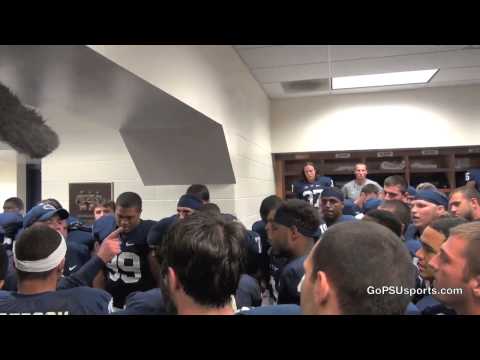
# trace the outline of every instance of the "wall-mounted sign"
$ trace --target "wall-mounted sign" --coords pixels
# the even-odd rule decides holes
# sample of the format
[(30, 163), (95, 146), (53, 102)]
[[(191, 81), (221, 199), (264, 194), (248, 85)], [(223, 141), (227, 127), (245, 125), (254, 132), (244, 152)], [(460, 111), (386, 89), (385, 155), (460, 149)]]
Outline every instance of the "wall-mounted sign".
[(301, 160), (305, 159), (309, 159), (309, 155), (307, 154), (295, 154), (295, 159)]
[(335, 158), (350, 158), (351, 156), (351, 154), (349, 153), (337, 153), (336, 155), (335, 153)]
[(422, 155), (438, 155), (439, 153), (439, 151), (438, 150), (426, 149), (427, 150), (422, 150)]
[(69, 211), (72, 216), (75, 217), (83, 223), (88, 225), (94, 221), (94, 215), (93, 211), (97, 203), (99, 203), (105, 200), (113, 200), (113, 183), (69, 183)]
[(377, 152), (377, 157), (393, 157), (394, 155), (395, 154), (391, 151), (384, 151), (382, 152)]

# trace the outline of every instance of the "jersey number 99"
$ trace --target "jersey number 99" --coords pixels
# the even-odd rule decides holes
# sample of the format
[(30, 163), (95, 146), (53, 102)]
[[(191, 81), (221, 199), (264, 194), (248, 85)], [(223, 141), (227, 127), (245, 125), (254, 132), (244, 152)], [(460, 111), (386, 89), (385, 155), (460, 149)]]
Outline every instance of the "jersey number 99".
[(130, 252), (123, 252), (114, 257), (111, 262), (107, 264), (108, 268), (114, 272), (109, 272), (109, 278), (114, 282), (120, 279), (125, 283), (129, 284), (138, 282), (141, 278), (140, 258), (137, 254)]

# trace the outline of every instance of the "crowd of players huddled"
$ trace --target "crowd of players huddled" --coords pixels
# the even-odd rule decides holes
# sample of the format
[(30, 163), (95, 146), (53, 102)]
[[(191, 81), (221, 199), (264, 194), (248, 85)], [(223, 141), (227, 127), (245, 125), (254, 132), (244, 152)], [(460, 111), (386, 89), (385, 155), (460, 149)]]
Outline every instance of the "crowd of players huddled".
[(249, 231), (234, 215), (225, 213), (212, 201), (206, 185), (192, 184), (178, 200), (176, 214), (158, 221), (142, 220), (142, 198), (136, 193), (124, 192), (114, 201), (98, 203), (94, 207), (95, 223), (87, 226), (71, 216), (56, 199), (44, 199), (25, 214), (23, 202), (18, 198), (6, 199), (0, 219), (0, 314), (119, 315), (216, 314), (231, 315), (370, 314), (424, 315), (445, 314), (480, 314), (480, 177), (475, 169), (467, 173), (466, 185), (453, 190), (448, 197), (433, 185), (425, 183), (413, 188), (399, 175), (388, 176), (381, 185), (367, 178), (366, 164), (355, 165), (355, 179), (338, 189), (330, 178), (319, 176), (314, 163), (306, 163), (302, 170), (303, 180), (295, 182), (285, 201), (272, 194), (261, 202), (258, 220)]

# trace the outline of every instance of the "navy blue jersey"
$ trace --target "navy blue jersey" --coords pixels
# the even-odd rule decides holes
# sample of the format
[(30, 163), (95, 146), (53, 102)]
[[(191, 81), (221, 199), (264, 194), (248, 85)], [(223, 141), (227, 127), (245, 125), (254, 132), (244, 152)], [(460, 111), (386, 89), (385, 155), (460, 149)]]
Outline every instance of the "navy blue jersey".
[(108, 271), (106, 289), (113, 296), (114, 302), (114, 306), (118, 308), (123, 308), (126, 296), (131, 293), (137, 291), (146, 291), (156, 286), (155, 281), (150, 269), (148, 258), (151, 250), (147, 242), (147, 236), (151, 228), (154, 226), (155, 222), (150, 220), (142, 220), (133, 230), (128, 233), (120, 233), (121, 245), (121, 253), (113, 258), (107, 265)]
[(157, 288), (152, 289), (144, 292), (138, 292), (132, 293), (126, 298), (124, 310), (114, 312), (115, 315), (163, 315), (168, 314), (163, 295), (161, 289)]
[(303, 263), (307, 256), (301, 256), (291, 261), (284, 267), (280, 276), (277, 288), (278, 290), (278, 304), (300, 304), (300, 294), (298, 291), (298, 286), (304, 274), (304, 270)]
[(152, 228), (148, 235), (147, 242), (150, 246), (160, 246), (164, 237), (167, 233), (170, 228), (174, 224), (178, 221), (178, 217), (176, 214), (169, 217), (164, 218), (157, 222)]
[[(123, 310), (113, 313), (116, 315), (160, 315), (168, 313), (161, 289), (157, 288), (152, 289), (144, 292), (141, 291), (129, 294), (125, 301), (125, 307)], [(261, 297), (260, 288), (257, 281), (249, 275), (243, 274), (240, 279), (238, 287), (235, 296), (235, 300), (238, 308), (245, 307), (260, 306), (262, 301)]]
[(245, 239), (246, 247), (246, 254), (247, 258), (246, 265), (246, 273), (256, 278), (259, 278), (262, 268), (262, 258), (263, 252), (261, 240), (260, 235), (253, 231), (247, 230), (247, 235)]
[(480, 169), (478, 168), (474, 168), (469, 170), (465, 173), (465, 180), (466, 182), (473, 181), (475, 182), (475, 187), (477, 191), (480, 191)]
[[(84, 264), (77, 270), (73, 273), (67, 276), (62, 276), (57, 286), (57, 290), (63, 289), (67, 289), (75, 287), (85, 286), (92, 287), (93, 285), (93, 281), (96, 276), (104, 267), (104, 262), (98, 256), (94, 255)], [(4, 290), (13, 291), (17, 291), (17, 275), (15, 270), (13, 269), (8, 275), (5, 281)]]
[(278, 285), (281, 273), (283, 269), (288, 263), (288, 258), (281, 256), (273, 255), (270, 247), (269, 256), (269, 276), (268, 289), (272, 298), (276, 303), (278, 300)]
[[(320, 225), (318, 231), (318, 232), (314, 238), (316, 242), (327, 230), (328, 226), (321, 218), (320, 223)], [(332, 226), (338, 223), (350, 221), (358, 221), (354, 216), (342, 214), (334, 223), (329, 226)]]
[(272, 305), (257, 307), (242, 311), (239, 312), (238, 315), (303, 315), (301, 307), (295, 304), (282, 304), (280, 305)]
[(99, 315), (111, 313), (111, 296), (103, 290), (86, 287), (76, 287), (70, 289), (46, 292), (32, 295), (25, 295), (14, 292), (0, 291), (0, 315)]
[(269, 272), (270, 274), (269, 267), (270, 261), (269, 252), (271, 247), (266, 230), (266, 223), (262, 220), (255, 222), (252, 226), (252, 231), (256, 232), (260, 236), (262, 249), (262, 253), (260, 257), (260, 269), (261, 273), (260, 275), (262, 280), (266, 285), (269, 281)]
[(82, 244), (86, 246), (91, 250), (93, 249), (94, 241), (93, 230), (92, 226), (86, 226), (79, 223), (76, 223), (69, 226), (68, 231), (68, 235), (67, 242), (74, 242)]
[(64, 275), (67, 276), (81, 268), (90, 259), (93, 248), (94, 242), (92, 227), (85, 226), (80, 223), (74, 218), (68, 218), (71, 222), (68, 229), (67, 244), (67, 251), (65, 259)]
[(407, 307), (405, 311), (404, 315), (420, 315), (421, 313), (417, 306), (410, 302), (407, 306)]
[(256, 232), (260, 237), (261, 239), (262, 245), (262, 249), (266, 250), (265, 251), (265, 252), (269, 250), (270, 244), (268, 240), (268, 237), (266, 229), (266, 222), (262, 220), (260, 220), (255, 222), (252, 226), (252, 231)]
[(410, 224), (405, 232), (405, 244), (413, 258), (417, 255), (414, 254), (421, 248), (420, 236), (422, 235), (420, 233), (414, 224)]
[(0, 272), (0, 281), (5, 280), (8, 274), (9, 266), (9, 257), (7, 253), (7, 251), (4, 245), (0, 244), (0, 267), (1, 265)]
[(333, 187), (333, 181), (331, 178), (322, 176), (312, 183), (307, 182), (304, 180), (297, 181), (293, 184), (294, 188), (293, 192), (295, 193), (297, 198), (308, 202), (317, 208), (319, 207), (319, 202), (320, 196), (323, 190), (328, 187)]
[(237, 290), (235, 294), (235, 299), (238, 310), (243, 307), (251, 307), (260, 306), (262, 302), (261, 291), (258, 281), (254, 278), (246, 274), (242, 274), (239, 283)]
[(81, 268), (84, 264), (88, 262), (91, 256), (89, 248), (84, 244), (71, 241), (67, 241), (67, 251), (65, 257), (64, 275), (67, 276), (75, 272)]
[(22, 215), (16, 212), (5, 212), (0, 214), (0, 236), (3, 238), (0, 240), (0, 244), (4, 244), (5, 248), (8, 250), (12, 249), (13, 240), (15, 240), (19, 232), (23, 226), (23, 219)]
[(416, 306), (420, 312), (424, 312), (425, 310), (434, 306), (441, 305), (441, 302), (439, 301), (431, 295), (426, 295), (416, 302)]
[(447, 307), (443, 304), (438, 304), (433, 306), (425, 308), (421, 313), (421, 315), (457, 315), (457, 313), (452, 309)]

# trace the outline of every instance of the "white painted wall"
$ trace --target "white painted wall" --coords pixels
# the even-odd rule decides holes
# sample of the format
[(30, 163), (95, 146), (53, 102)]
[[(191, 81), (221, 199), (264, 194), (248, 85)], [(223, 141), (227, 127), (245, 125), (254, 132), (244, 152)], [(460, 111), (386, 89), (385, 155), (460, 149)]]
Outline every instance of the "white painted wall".
[(286, 99), (272, 100), (272, 153), (286, 152), (374, 149), (473, 145), (480, 145), (480, 85), (428, 88), (412, 90)]
[[(16, 151), (12, 150), (0, 150), (0, 206), (3, 206), (4, 201), (9, 198), (17, 196), (17, 155)], [(21, 199), (25, 201), (25, 197)], [(3, 208), (1, 211), (0, 212), (3, 212)]]
[[(231, 46), (113, 46), (96, 45), (91, 48), (135, 74), (223, 125), (237, 183), (233, 185), (208, 185), (211, 193), (211, 200), (219, 205), (223, 211), (236, 214), (245, 225), (250, 226), (259, 216), (258, 211), (262, 198), (274, 193), (274, 181), (271, 157), (270, 101)], [(185, 192), (187, 186), (144, 186), (118, 132), (104, 126), (100, 123), (94, 124), (87, 122), (71, 124), (72, 131), (66, 125), (59, 133), (61, 144), (57, 150), (42, 161), (42, 197), (55, 197), (68, 208), (68, 182), (114, 182), (115, 197), (125, 191), (134, 191), (140, 194), (144, 201), (143, 218), (156, 220), (175, 212), (177, 199)], [(45, 116), (55, 120), (53, 111)], [(81, 134), (91, 134), (87, 138)]]

